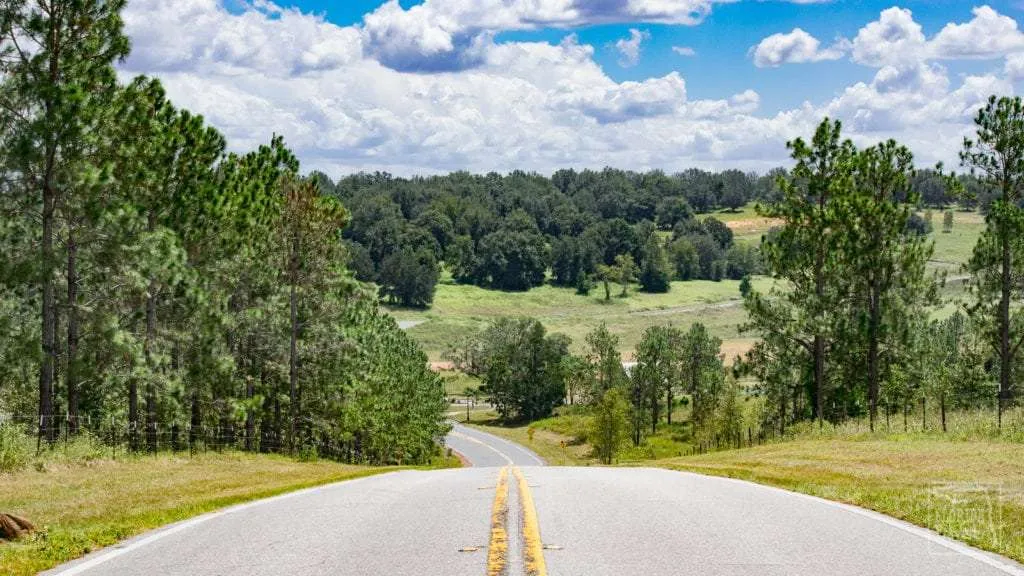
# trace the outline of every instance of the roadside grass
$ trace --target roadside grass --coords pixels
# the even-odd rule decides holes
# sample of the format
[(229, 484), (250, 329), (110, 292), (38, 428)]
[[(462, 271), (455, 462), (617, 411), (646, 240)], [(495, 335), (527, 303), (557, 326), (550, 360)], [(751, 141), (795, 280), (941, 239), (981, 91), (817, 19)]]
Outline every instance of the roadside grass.
[(648, 462), (651, 466), (742, 479), (868, 508), (933, 530), (941, 534), (1019, 561), (1024, 561), (1024, 445), (992, 441), (959, 442), (937, 439), (907, 437), (898, 440), (867, 438), (860, 440), (843, 439), (797, 440), (744, 449)]
[[(228, 506), (314, 486), (402, 469), (346, 465), (328, 461), (300, 462), (283, 456), (250, 454), (238, 452), (211, 453), (192, 456), (164, 454), (117, 459), (94, 459), (86, 463), (65, 463), (59, 460), (39, 461), (31, 468), (18, 472), (0, 475), (0, 511), (22, 515), (36, 524), (41, 531), (15, 542), (0, 542), (0, 572), (12, 575), (34, 574), (151, 529)], [(433, 467), (459, 466), (456, 458), (438, 457)]]
[[(479, 421), (469, 422), (470, 426), (517, 443), (530, 449), (543, 459), (550, 466), (588, 466), (597, 463), (597, 460), (590, 457), (591, 449), (589, 445), (575, 443), (572, 438), (558, 434), (549, 430), (536, 428), (531, 439), (529, 431), (530, 426), (499, 426), (492, 411)], [(565, 448), (561, 447), (564, 440)]]

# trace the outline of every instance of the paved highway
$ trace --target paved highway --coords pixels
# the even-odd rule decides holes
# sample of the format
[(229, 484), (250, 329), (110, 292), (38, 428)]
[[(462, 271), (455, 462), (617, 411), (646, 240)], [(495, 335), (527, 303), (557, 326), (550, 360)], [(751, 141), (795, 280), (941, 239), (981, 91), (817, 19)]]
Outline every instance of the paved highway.
[(542, 467), (543, 462), (529, 450), (475, 430), (456, 426), (447, 442), (475, 466), (460, 470), (398, 472), (341, 483), (231, 508), (147, 534), (55, 570), (50, 574), (71, 575), (429, 575), (516, 576), (522, 574), (569, 576), (639, 575), (864, 576), (1024, 576), (1024, 567), (877, 514), (779, 490), (731, 480), (654, 469)]

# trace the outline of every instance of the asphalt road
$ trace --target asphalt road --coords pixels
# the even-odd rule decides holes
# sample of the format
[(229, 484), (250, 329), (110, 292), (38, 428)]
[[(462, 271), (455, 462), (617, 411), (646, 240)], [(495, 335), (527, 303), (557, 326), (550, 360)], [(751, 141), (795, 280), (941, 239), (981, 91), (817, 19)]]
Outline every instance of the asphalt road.
[(742, 482), (655, 469), (541, 467), (542, 462), (527, 449), (459, 425), (447, 442), (475, 465), (470, 468), (425, 472), (397, 472), (323, 487), (232, 508), (153, 532), (60, 568), (50, 574), (125, 575), (441, 575), (536, 574), (594, 576), (611, 575), (904, 576), (1024, 576), (1024, 567), (877, 514), (804, 496)]

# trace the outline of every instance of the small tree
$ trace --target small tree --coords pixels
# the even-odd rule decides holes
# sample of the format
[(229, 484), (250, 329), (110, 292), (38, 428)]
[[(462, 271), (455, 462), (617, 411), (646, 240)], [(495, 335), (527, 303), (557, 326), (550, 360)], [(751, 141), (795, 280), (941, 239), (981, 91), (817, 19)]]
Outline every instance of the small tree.
[(614, 269), (616, 270), (619, 283), (623, 287), (619, 297), (627, 297), (629, 284), (634, 280), (636, 273), (636, 267), (635, 262), (631, 255), (626, 254), (616, 256)]
[(945, 212), (943, 220), (943, 233), (951, 233), (953, 229), (954, 225), (954, 213), (951, 209)]
[(595, 453), (603, 464), (611, 464), (625, 440), (628, 423), (628, 404), (621, 390), (613, 388), (604, 393), (596, 407), (590, 435), (590, 440)]
[(618, 386), (625, 382), (626, 377), (622, 365), (621, 356), (618, 350), (619, 338), (609, 331), (603, 321), (597, 328), (586, 336), (587, 350), (586, 358), (592, 367), (594, 375), (591, 397), (596, 401), (600, 399), (608, 389)]
[(671, 271), (663, 248), (656, 235), (651, 235), (645, 248), (645, 256), (639, 278), (642, 291), (650, 293), (667, 293), (670, 289), (670, 283)]
[(380, 295), (406, 307), (429, 307), (433, 300), (437, 283), (440, 275), (440, 270), (433, 254), (427, 250), (414, 251), (407, 247), (387, 258), (383, 263), (379, 273)]

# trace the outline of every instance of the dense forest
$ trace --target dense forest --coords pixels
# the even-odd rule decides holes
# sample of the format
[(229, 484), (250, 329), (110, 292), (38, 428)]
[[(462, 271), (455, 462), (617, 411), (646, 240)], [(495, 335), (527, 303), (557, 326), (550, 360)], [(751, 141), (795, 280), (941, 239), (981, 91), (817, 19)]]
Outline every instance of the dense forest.
[(300, 176), (298, 160), (279, 137), (247, 153), (227, 153), (225, 138), (199, 116), (172, 106), (158, 80), (142, 77), (121, 83), (113, 66), (130, 52), (120, 13), (125, 2), (44, 1), (0, 4), (0, 387), (0, 418), (37, 434), (43, 446), (61, 437), (89, 434), (139, 450), (213, 446), (322, 455), (359, 462), (423, 462), (431, 457), (445, 432), (443, 388), (420, 350), (377, 305), (377, 296), (353, 278), (344, 265), (348, 258), (340, 235), (352, 216), (336, 198), (321, 194), (315, 181)]
[[(712, 213), (737, 210), (753, 201), (770, 206), (781, 199), (780, 179), (786, 180), (787, 170), (780, 168), (761, 175), (732, 170), (716, 173), (695, 169), (672, 175), (659, 171), (640, 173), (607, 168), (601, 171), (561, 170), (549, 177), (527, 172), (479, 175), (455, 173), (444, 176), (402, 178), (383, 173), (350, 175), (335, 182), (322, 172), (312, 175), (326, 194), (340, 199), (353, 215), (344, 233), (353, 271), (360, 280), (379, 283), (383, 297), (405, 306), (430, 306), (443, 263), (457, 282), (504, 290), (522, 291), (549, 281), (587, 293), (596, 284), (619, 284), (624, 278), (638, 280), (643, 291), (667, 292), (671, 280), (741, 278), (764, 272), (758, 247), (734, 244), (732, 232)], [(919, 204), (944, 210), (958, 202), (939, 172), (926, 169), (913, 173), (911, 187)], [(990, 205), (993, 196), (971, 176), (960, 179), (975, 194), (962, 206)], [(914, 215), (909, 227), (924, 231), (928, 225)]]

